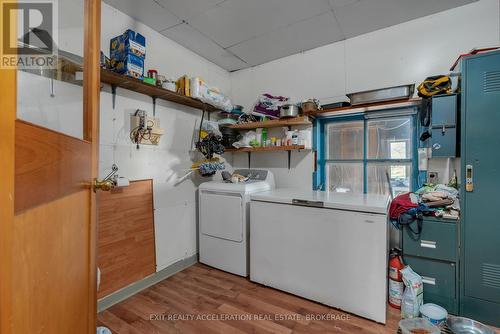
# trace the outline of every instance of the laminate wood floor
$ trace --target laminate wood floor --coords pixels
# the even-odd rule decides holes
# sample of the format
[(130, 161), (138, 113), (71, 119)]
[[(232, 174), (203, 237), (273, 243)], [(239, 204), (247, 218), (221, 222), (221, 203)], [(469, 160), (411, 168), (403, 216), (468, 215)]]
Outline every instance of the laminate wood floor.
[(98, 324), (110, 328), (113, 333), (122, 334), (205, 333), (360, 333), (376, 334), (396, 333), (399, 320), (399, 311), (388, 307), (388, 320), (385, 326), (323, 305), (251, 282), (247, 279), (200, 264), (196, 264), (106, 310), (98, 314)]

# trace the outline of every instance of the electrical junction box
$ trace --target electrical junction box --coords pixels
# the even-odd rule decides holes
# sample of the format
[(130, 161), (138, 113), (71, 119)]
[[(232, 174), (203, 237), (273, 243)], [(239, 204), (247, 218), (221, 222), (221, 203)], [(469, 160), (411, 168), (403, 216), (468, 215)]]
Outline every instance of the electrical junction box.
[(131, 115), (131, 139), (134, 144), (149, 145), (158, 145), (161, 137), (164, 133), (164, 130), (160, 126), (160, 119), (153, 117), (148, 117), (146, 113), (143, 114)]

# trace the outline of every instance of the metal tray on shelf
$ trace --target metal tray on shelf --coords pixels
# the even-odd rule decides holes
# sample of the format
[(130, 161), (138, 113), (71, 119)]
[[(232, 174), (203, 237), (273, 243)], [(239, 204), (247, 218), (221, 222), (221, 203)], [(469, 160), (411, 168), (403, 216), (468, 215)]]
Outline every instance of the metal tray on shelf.
[(397, 86), (386, 88), (354, 93), (347, 94), (350, 100), (352, 106), (388, 101), (407, 99), (411, 98), (414, 92), (415, 86), (413, 83), (408, 85)]

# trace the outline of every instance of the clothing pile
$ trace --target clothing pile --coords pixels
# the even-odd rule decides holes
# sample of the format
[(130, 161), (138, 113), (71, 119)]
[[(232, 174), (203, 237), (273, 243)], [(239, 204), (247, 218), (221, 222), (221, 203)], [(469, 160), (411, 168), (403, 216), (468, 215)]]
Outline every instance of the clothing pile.
[(397, 196), (392, 200), (389, 211), (390, 220), (396, 228), (401, 229), (405, 225), (414, 236), (418, 236), (422, 230), (422, 220), (423, 216), (434, 216), (438, 217), (458, 219), (460, 211), (459, 194), (457, 189), (441, 184), (436, 185), (426, 184), (414, 193), (404, 193)]
[(421, 202), (430, 208), (435, 208), (434, 215), (438, 217), (451, 218), (458, 219), (460, 212), (459, 192), (455, 188), (442, 184), (433, 185), (431, 184), (427, 184), (415, 192), (419, 195)]

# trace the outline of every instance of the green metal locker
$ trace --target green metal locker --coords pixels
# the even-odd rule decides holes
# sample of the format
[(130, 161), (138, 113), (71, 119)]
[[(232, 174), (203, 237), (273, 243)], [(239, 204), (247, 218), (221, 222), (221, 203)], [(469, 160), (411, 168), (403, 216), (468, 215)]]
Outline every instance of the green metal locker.
[(462, 105), (461, 124), (462, 146), (461, 151), (462, 161), (461, 204), (462, 208), (461, 241), (461, 314), (495, 326), (500, 326), (500, 51), (464, 58), (462, 66)]

